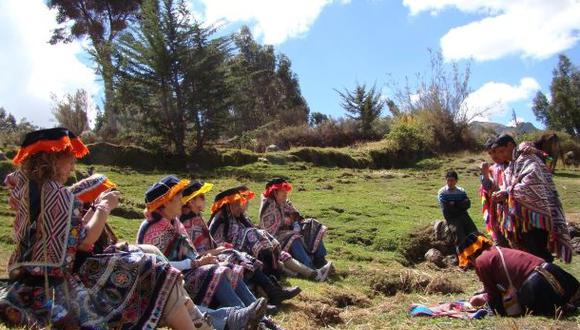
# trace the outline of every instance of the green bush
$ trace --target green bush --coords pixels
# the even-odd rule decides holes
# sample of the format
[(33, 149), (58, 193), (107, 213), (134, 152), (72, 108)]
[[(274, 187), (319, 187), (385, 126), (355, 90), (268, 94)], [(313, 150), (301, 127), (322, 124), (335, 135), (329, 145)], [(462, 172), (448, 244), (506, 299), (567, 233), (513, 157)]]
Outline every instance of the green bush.
[(224, 166), (240, 166), (256, 162), (259, 156), (255, 153), (251, 151), (242, 149), (224, 149), (220, 150), (213, 148), (205, 148), (207, 149), (198, 150), (192, 153), (188, 162), (188, 167), (193, 164), (198, 168), (214, 168)]
[(425, 150), (426, 145), (424, 136), (418, 127), (415, 125), (399, 122), (398, 124), (394, 125), (391, 130), (387, 136), (387, 139), (393, 141), (399, 149), (405, 148), (410, 151), (416, 152)]
[(419, 160), (433, 154), (430, 150), (428, 140), (429, 138), (427, 134), (428, 128), (422, 126), (420, 122), (411, 118), (399, 118), (393, 122), (390, 132), (386, 136), (385, 140), (375, 143), (369, 144), (366, 149), (374, 167), (377, 168), (399, 168), (411, 165), (415, 163)]
[(364, 168), (370, 166), (370, 161), (362, 157), (356, 157), (339, 150), (331, 148), (313, 148), (308, 147), (302, 148), (290, 152), (290, 154), (295, 156), (304, 161), (312, 163), (319, 166), (331, 167), (354, 168)]
[(246, 150), (240, 149), (242, 150), (228, 150), (224, 151), (221, 155), (221, 161), (220, 166), (242, 166), (248, 164), (253, 163), (257, 161), (259, 157), (256, 153)]
[(15, 170), (15, 167), (10, 159), (5, 161), (0, 161), (0, 185), (2, 185), (6, 176)]
[(12, 148), (4, 151), (5, 156), (9, 159), (13, 159), (16, 155), (18, 151), (18, 149), (16, 148)]
[(80, 161), (89, 165), (97, 164), (102, 165), (107, 165), (123, 167), (130, 167), (136, 169), (148, 170), (159, 169), (180, 169), (185, 167), (183, 160), (179, 160), (175, 156), (151, 151), (142, 147), (135, 146), (117, 145), (109, 143), (99, 142), (101, 143), (89, 144), (88, 146), (90, 153)]

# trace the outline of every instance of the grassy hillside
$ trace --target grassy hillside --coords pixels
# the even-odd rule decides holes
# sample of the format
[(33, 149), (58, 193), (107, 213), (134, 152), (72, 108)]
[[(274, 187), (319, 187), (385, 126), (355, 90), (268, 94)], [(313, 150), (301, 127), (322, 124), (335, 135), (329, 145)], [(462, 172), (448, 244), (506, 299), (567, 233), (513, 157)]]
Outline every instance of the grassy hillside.
[[(222, 189), (241, 183), (248, 184), (255, 192), (261, 192), (266, 180), (275, 176), (289, 177), (295, 188), (291, 196), (294, 203), (306, 216), (318, 218), (330, 227), (327, 245), (331, 260), (336, 262), (337, 274), (327, 283), (322, 284), (296, 279), (288, 279), (289, 283), (303, 287), (302, 295), (286, 305), (276, 317), (288, 329), (317, 329), (321, 328), (346, 329), (474, 328), (553, 328), (570, 329), (580, 326), (580, 316), (558, 321), (535, 317), (513, 320), (490, 318), (480, 321), (411, 318), (407, 316), (408, 307), (412, 302), (430, 304), (460, 298), (466, 299), (480, 287), (473, 272), (463, 272), (455, 268), (441, 269), (423, 263), (409, 268), (403, 266), (406, 262), (401, 253), (408, 244), (407, 236), (414, 230), (442, 217), (436, 201), (436, 192), (444, 183), (443, 176), (448, 167), (459, 171), (460, 183), (467, 191), (474, 205), (470, 212), (477, 225), (482, 225), (477, 194), (478, 183), (477, 168), (485, 155), (460, 154), (454, 156), (423, 160), (411, 169), (396, 170), (343, 169), (315, 167), (307, 163), (290, 163), (283, 165), (256, 163), (239, 167), (226, 167), (211, 172), (195, 173), (176, 173), (181, 176), (198, 178), (215, 184), (215, 189), (208, 195), (210, 199)], [(133, 242), (140, 222), (139, 215), (143, 207), (143, 194), (146, 188), (167, 173), (131, 171), (97, 165), (96, 170), (107, 175), (118, 184), (123, 195), (123, 206), (110, 221), (120, 238)], [(568, 217), (580, 221), (580, 170), (565, 170), (558, 173), (556, 180)], [(9, 237), (12, 215), (4, 202), (0, 204), (0, 256), (6, 261), (12, 244)], [(250, 206), (250, 216), (256, 223), (259, 202), (257, 198)], [(580, 278), (580, 264), (576, 259), (572, 266), (565, 266)], [(6, 191), (3, 187), (1, 199), (5, 200)], [(457, 293), (448, 294), (434, 293), (441, 291)]]

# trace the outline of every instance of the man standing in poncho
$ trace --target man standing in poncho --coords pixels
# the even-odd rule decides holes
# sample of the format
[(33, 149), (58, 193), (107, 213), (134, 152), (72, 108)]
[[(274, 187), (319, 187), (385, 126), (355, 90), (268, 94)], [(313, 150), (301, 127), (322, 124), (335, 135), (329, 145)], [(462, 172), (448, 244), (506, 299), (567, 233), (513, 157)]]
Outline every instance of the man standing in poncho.
[(486, 229), (491, 236), (495, 245), (503, 247), (509, 247), (509, 243), (505, 237), (501, 229), (500, 225), (503, 221), (504, 209), (507, 209), (507, 200), (503, 201), (496, 201), (492, 199), (493, 193), (501, 190), (505, 190), (505, 177), (504, 172), (508, 164), (499, 159), (493, 146), (495, 142), (495, 138), (490, 138), (485, 145), (485, 149), (491, 159), (494, 163), (490, 165), (486, 162), (482, 163), (480, 181), (481, 179), (480, 194), (482, 198), (482, 211)]
[(506, 188), (494, 193), (492, 198), (497, 202), (508, 201), (508, 207), (505, 211), (501, 227), (511, 246), (531, 253), (549, 262), (553, 260), (552, 253), (565, 262), (571, 262), (572, 256), (572, 251), (568, 229), (561, 202), (551, 175), (544, 163), (529, 146), (524, 143), (517, 147), (514, 139), (508, 135), (501, 135), (496, 140), (493, 147), (501, 159), (509, 164), (505, 171)]

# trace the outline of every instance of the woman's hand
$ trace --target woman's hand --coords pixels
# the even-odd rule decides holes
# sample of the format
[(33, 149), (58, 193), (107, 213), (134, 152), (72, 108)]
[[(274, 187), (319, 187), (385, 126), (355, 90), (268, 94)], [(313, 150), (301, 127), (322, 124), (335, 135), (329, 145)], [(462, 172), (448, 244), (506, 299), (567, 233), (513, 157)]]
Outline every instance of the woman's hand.
[(473, 296), (469, 301), (469, 303), (474, 307), (480, 307), (486, 304), (487, 300), (487, 295), (484, 293)]
[(492, 200), (496, 202), (502, 202), (506, 200), (508, 196), (508, 193), (505, 191), (497, 191), (492, 194)]
[(96, 212), (93, 213), (87, 221), (85, 226), (86, 230), (86, 236), (79, 246), (79, 249), (83, 251), (89, 251), (102, 233), (110, 213), (112, 209), (116, 208), (119, 204), (120, 192), (108, 190), (102, 193), (98, 198), (98, 202), (96, 208)]
[(212, 264), (216, 264), (218, 263), (218, 259), (214, 256), (210, 255), (205, 255), (197, 259), (197, 265), (200, 266)]
[(121, 194), (119, 191), (113, 190), (115, 191), (109, 190), (104, 192), (98, 197), (98, 201), (97, 205), (107, 205), (110, 210), (114, 209), (118, 207)]
[(209, 254), (213, 256), (216, 256), (228, 250), (230, 250), (229, 249), (223, 246), (221, 246), (209, 251)]

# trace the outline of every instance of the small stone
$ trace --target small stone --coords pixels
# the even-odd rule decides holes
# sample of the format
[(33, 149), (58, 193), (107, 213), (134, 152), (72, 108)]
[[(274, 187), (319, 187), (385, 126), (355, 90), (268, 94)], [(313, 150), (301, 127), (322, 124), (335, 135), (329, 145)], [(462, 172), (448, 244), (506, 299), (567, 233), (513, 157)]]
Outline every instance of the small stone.
[(458, 260), (456, 255), (448, 255), (443, 258), (443, 263), (448, 267), (454, 267), (458, 266)]
[(427, 261), (432, 263), (442, 268), (445, 264), (443, 262), (444, 257), (442, 253), (438, 250), (434, 248), (430, 248), (425, 254), (425, 258)]

